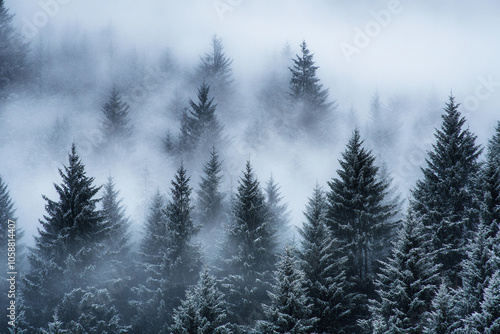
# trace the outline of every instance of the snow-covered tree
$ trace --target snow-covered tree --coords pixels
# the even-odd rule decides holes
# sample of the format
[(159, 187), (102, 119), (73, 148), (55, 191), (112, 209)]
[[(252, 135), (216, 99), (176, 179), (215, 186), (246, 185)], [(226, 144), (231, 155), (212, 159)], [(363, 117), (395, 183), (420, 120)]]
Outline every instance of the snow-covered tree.
[(186, 291), (186, 297), (175, 311), (173, 317), (173, 324), (170, 328), (170, 332), (176, 334), (189, 334), (193, 333), (204, 334), (227, 334), (231, 333), (226, 321), (227, 313), (227, 306), (224, 295), (217, 287), (215, 278), (209, 272), (208, 268), (205, 268), (197, 284)]
[(481, 150), (475, 143), (476, 136), (467, 129), (463, 129), (466, 121), (458, 110), (459, 104), (455, 103), (455, 98), (451, 95), (445, 108), (445, 112), (442, 116), (443, 122), (440, 129), (435, 132), (436, 142), (433, 146), (432, 151), (428, 152), (427, 166), (422, 169), (424, 175), (422, 180), (418, 180), (415, 188), (412, 192), (411, 206), (416, 214), (430, 231), (437, 254), (439, 263), (441, 263), (443, 272), (450, 280), (453, 288), (460, 285), (459, 271), (461, 262), (465, 255), (464, 245), (477, 224), (479, 213), (477, 178), (480, 170), (478, 160)]
[(268, 292), (271, 299), (271, 305), (264, 305), (266, 320), (258, 323), (258, 328), (260, 333), (284, 333), (297, 334), (312, 333), (314, 323), (319, 319), (311, 317), (313, 305), (307, 294), (306, 279), (296, 255), (297, 251), (294, 247), (287, 245), (274, 273), (274, 284), (271, 291)]
[(280, 187), (273, 178), (272, 174), (265, 186), (266, 203), (268, 207), (270, 224), (277, 232), (279, 242), (279, 246), (284, 246), (287, 241), (291, 239), (290, 222), (290, 213), (288, 210), (288, 205), (285, 203), (283, 203), (283, 199), (280, 192)]
[(431, 309), (427, 314), (427, 323), (425, 326), (423, 333), (426, 334), (452, 334), (456, 328), (457, 315), (454, 309), (455, 296), (454, 295), (446, 283), (442, 283), (432, 301), (431, 305)]
[(54, 186), (59, 198), (57, 202), (43, 196), (47, 203), (45, 207), (47, 213), (40, 222), (42, 226), (39, 230), (39, 235), (35, 237), (35, 247), (31, 249), (29, 256), (30, 269), (24, 277), (24, 294), (26, 302), (26, 313), (30, 324), (35, 328), (41, 328), (49, 322), (57, 305), (61, 303), (65, 294), (70, 292), (74, 289), (96, 281), (96, 275), (100, 266), (107, 266), (100, 260), (105, 248), (103, 242), (108, 240), (109, 234), (109, 227), (102, 212), (95, 207), (99, 199), (95, 198), (100, 188), (93, 185), (94, 179), (86, 175), (85, 167), (79, 157), (73, 144), (69, 157), (69, 163), (63, 170), (59, 169), (59, 173), (62, 179), (62, 184)]
[(494, 237), (499, 232), (500, 216), (500, 122), (498, 122), (493, 137), (489, 140), (486, 161), (483, 166), (481, 173), (483, 200), (481, 206), (481, 217), (483, 222), (489, 226), (488, 236)]
[(356, 306), (352, 310), (351, 319), (358, 319), (369, 316), (366, 307), (366, 297), (374, 298), (374, 285), (375, 275), (384, 250), (392, 237), (394, 228), (397, 223), (396, 212), (396, 206), (387, 201), (386, 195), (390, 186), (388, 182), (379, 178), (379, 169), (375, 164), (375, 158), (370, 151), (365, 150), (357, 128), (347, 145), (346, 151), (342, 154), (342, 158), (339, 162), (341, 167), (337, 172), (338, 176), (328, 183), (330, 190), (327, 194), (328, 204), (327, 223), (333, 234), (340, 242), (340, 246), (348, 256), (346, 272), (347, 281), (353, 284), (350, 292), (359, 293), (365, 298), (357, 298)]
[(496, 271), (484, 291), (484, 299), (481, 303), (481, 312), (476, 315), (476, 323), (475, 327), (471, 327), (476, 331), (470, 331), (470, 333), (477, 334), (475, 333), (495, 334), (500, 332), (500, 271)]
[(457, 313), (460, 317), (459, 326), (464, 330), (470, 327), (471, 323), (474, 322), (474, 313), (480, 312), (481, 303), (484, 299), (484, 292), (492, 276), (500, 263), (492, 264), (492, 247), (493, 240), (488, 235), (488, 229), (482, 222), (478, 227), (473, 240), (470, 241), (466, 247), (466, 257), (462, 262), (460, 275), (462, 282), (462, 286), (458, 289), (456, 303)]
[(119, 90), (115, 87), (113, 87), (110, 93), (107, 101), (103, 104), (102, 108), (103, 116), (101, 128), (102, 138), (103, 141), (100, 145), (99, 150), (104, 154), (117, 154), (127, 152), (130, 148), (131, 144), (132, 126), (129, 125), (129, 105), (125, 102), (123, 102)]
[(269, 222), (267, 206), (258, 181), (255, 176), (250, 163), (248, 162), (240, 180), (236, 195), (233, 201), (233, 216), (226, 233), (226, 241), (223, 247), (222, 254), (225, 258), (223, 267), (226, 278), (222, 280), (228, 292), (226, 293), (231, 309), (232, 322), (242, 325), (253, 325), (255, 321), (263, 317), (262, 303), (266, 303), (269, 299), (266, 292), (269, 288), (273, 267), (275, 262), (276, 234)]
[(347, 256), (343, 255), (343, 251), (339, 244), (338, 240), (334, 238), (326, 224), (327, 203), (323, 189), (317, 185), (308, 203), (305, 213), (306, 220), (299, 232), (302, 238), (301, 243), (300, 257), (305, 277), (305, 285), (312, 302), (312, 312), (311, 316), (318, 319), (313, 328), (316, 333), (347, 333), (352, 323), (346, 320), (356, 294), (347, 294), (346, 283), (346, 266)]
[(426, 312), (430, 311), (430, 305), (439, 284), (439, 267), (436, 263), (422, 223), (412, 217), (408, 217), (399, 232), (390, 257), (388, 261), (384, 263), (376, 283), (378, 297), (371, 305), (372, 318), (374, 321), (373, 326), (379, 333), (422, 333), (426, 322)]

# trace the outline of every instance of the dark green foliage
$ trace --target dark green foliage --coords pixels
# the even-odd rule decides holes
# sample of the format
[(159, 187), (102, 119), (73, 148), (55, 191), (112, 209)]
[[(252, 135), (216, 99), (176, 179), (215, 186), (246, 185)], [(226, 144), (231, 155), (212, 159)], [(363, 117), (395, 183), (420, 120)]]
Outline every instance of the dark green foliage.
[(431, 309), (427, 314), (427, 321), (423, 333), (428, 334), (452, 334), (456, 328), (457, 315), (454, 309), (455, 296), (446, 283), (442, 283), (432, 301)]
[(95, 281), (99, 265), (106, 266), (100, 259), (105, 249), (103, 242), (108, 241), (109, 227), (101, 211), (97, 210), (96, 205), (99, 200), (95, 198), (100, 188), (93, 186), (94, 179), (86, 176), (85, 168), (76, 152), (75, 144), (73, 145), (69, 157), (69, 165), (59, 172), (63, 183), (54, 186), (59, 197), (59, 201), (53, 201), (43, 196), (47, 203), (45, 208), (47, 213), (40, 222), (42, 226), (35, 240), (35, 246), (30, 252), (28, 258), (31, 266), (23, 281), (26, 304), (26, 313), (29, 323), (36, 328), (44, 326), (49, 322), (57, 305), (61, 303), (65, 294), (75, 289)]
[(426, 323), (425, 315), (430, 309), (430, 305), (439, 284), (439, 267), (435, 262), (435, 257), (432, 252), (422, 223), (410, 216), (404, 223), (399, 233), (388, 262), (384, 262), (376, 284), (378, 297), (371, 307), (373, 329), (375, 333), (421, 333)]
[(220, 188), (222, 180), (222, 163), (220, 160), (217, 150), (213, 147), (210, 153), (210, 159), (203, 167), (203, 172), (197, 193), (198, 197), (197, 209), (200, 225), (208, 230), (212, 230), (213, 228), (220, 229), (224, 218), (224, 194), (222, 193)]
[(176, 334), (188, 334), (192, 333), (207, 334), (228, 334), (232, 332), (226, 327), (227, 306), (224, 299), (224, 294), (217, 288), (215, 278), (209, 274), (207, 267), (203, 272), (196, 286), (194, 286), (186, 291), (186, 299), (182, 303), (175, 311), (173, 317), (173, 324), (170, 328), (170, 332)]
[[(348, 257), (346, 271), (347, 282), (353, 283), (351, 292), (359, 293), (363, 296), (373, 298), (375, 274), (379, 265), (378, 261), (383, 260), (383, 251), (387, 246), (393, 234), (394, 227), (397, 223), (395, 205), (388, 203), (386, 196), (389, 188), (389, 182), (379, 179), (379, 168), (374, 165), (375, 157), (362, 147), (363, 143), (360, 138), (359, 132), (356, 128), (347, 146), (346, 150), (342, 155), (343, 159), (339, 161), (341, 168), (337, 171), (338, 177), (329, 182), (327, 222), (335, 238), (339, 240), (340, 246)], [(367, 316), (366, 301), (361, 298), (357, 298), (356, 306), (352, 309), (352, 319), (359, 319)]]
[(273, 176), (271, 176), (266, 185), (265, 191), (266, 197), (266, 203), (268, 207), (270, 224), (277, 232), (279, 242), (279, 246), (282, 247), (286, 244), (287, 240), (291, 240), (290, 221), (290, 213), (288, 210), (288, 206), (286, 203), (282, 203), (283, 199), (280, 192), (280, 187), (275, 181)]
[(302, 127), (307, 131), (317, 131), (323, 124), (322, 123), (330, 120), (330, 114), (332, 110), (332, 103), (328, 102), (328, 89), (324, 89), (316, 76), (316, 71), (318, 67), (314, 65), (313, 56), (308, 49), (305, 41), (300, 45), (301, 51), (301, 55), (296, 55), (296, 59), (293, 59), (294, 65), (289, 68), (291, 73), (290, 86), (292, 101), (301, 105), (299, 111), (298, 122), (297, 126)]
[(265, 291), (269, 289), (272, 270), (275, 262), (276, 232), (269, 223), (267, 206), (258, 182), (253, 172), (250, 162), (247, 162), (246, 168), (240, 181), (233, 204), (233, 217), (229, 225), (223, 251), (225, 258), (224, 270), (227, 277), (222, 280), (228, 292), (226, 294), (231, 307), (233, 322), (242, 325), (253, 325), (255, 321), (263, 317), (262, 303), (266, 303), (269, 299)]
[(204, 81), (213, 88), (214, 95), (217, 96), (218, 100), (222, 102), (226, 102), (232, 92), (232, 85), (233, 81), (232, 76), (232, 68), (231, 70), (232, 59), (227, 58), (224, 52), (224, 48), (222, 43), (222, 39), (214, 35), (211, 44), (212, 50), (201, 57), (201, 62), (198, 70), (199, 72), (198, 77), (200, 81)]
[(483, 200), (481, 206), (481, 217), (483, 222), (489, 226), (488, 236), (493, 237), (498, 233), (500, 221), (500, 122), (498, 122), (494, 136), (489, 140), (486, 161), (483, 166), (481, 173)]
[(311, 316), (318, 319), (313, 328), (316, 333), (348, 333), (353, 324), (347, 319), (356, 294), (347, 294), (345, 269), (347, 258), (339, 244), (339, 240), (334, 238), (326, 224), (327, 205), (325, 195), (321, 187), (316, 186), (312, 196), (309, 200), (305, 213), (306, 221), (299, 231), (302, 238), (300, 256), (305, 277), (304, 283), (312, 302), (312, 312)]
[(27, 77), (29, 69), (28, 61), (27, 57), (29, 50), (28, 44), (24, 42), (22, 36), (15, 29), (12, 23), (13, 17), (5, 6), (4, 1), (0, 0), (0, 101), (9, 95), (9, 89), (23, 82)]
[(442, 264), (443, 273), (450, 279), (453, 288), (460, 285), (460, 279), (458, 275), (460, 264), (465, 255), (464, 245), (467, 239), (476, 226), (479, 217), (478, 188), (476, 183), (480, 167), (478, 160), (481, 150), (475, 143), (476, 137), (467, 129), (463, 129), (466, 121), (458, 110), (459, 104), (455, 104), (455, 98), (451, 95), (446, 106), (441, 128), (436, 131), (436, 141), (431, 152), (428, 152), (427, 166), (422, 169), (423, 179), (417, 181), (416, 187), (413, 191), (411, 205), (415, 213), (422, 221), (425, 227), (430, 230), (433, 241), (434, 247), (438, 252), (438, 262)]
[(271, 301), (270, 305), (264, 305), (266, 320), (259, 323), (258, 327), (260, 333), (289, 333), (297, 334), (312, 333), (314, 324), (318, 319), (311, 317), (313, 304), (307, 294), (306, 281), (305, 276), (296, 257), (296, 251), (294, 247), (286, 246), (283, 254), (277, 265), (277, 269), (274, 273), (274, 284), (269, 294)]
[(101, 132), (103, 141), (100, 148), (103, 154), (118, 154), (126, 152), (130, 149), (131, 144), (132, 126), (129, 125), (129, 105), (121, 100), (121, 95), (117, 88), (113, 87), (106, 102), (102, 105), (102, 110), (104, 117), (102, 120)]

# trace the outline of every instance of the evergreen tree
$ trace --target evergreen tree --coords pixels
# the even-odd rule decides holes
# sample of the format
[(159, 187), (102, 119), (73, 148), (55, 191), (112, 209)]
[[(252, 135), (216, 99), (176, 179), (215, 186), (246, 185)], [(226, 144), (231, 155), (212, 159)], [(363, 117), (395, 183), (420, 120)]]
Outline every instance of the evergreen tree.
[(102, 199), (102, 211), (108, 227), (108, 236), (106, 244), (106, 249), (102, 257), (110, 264), (105, 269), (102, 280), (108, 289), (114, 305), (119, 313), (129, 320), (133, 312), (130, 308), (128, 301), (132, 299), (132, 294), (131, 287), (134, 268), (131, 260), (131, 249), (129, 227), (130, 229), (130, 220), (125, 214), (125, 210), (122, 204), (122, 200), (118, 198), (119, 192), (115, 190), (115, 186), (113, 178), (109, 177), (107, 182), (104, 186), (104, 193)]
[(345, 269), (347, 259), (339, 245), (338, 240), (333, 237), (326, 224), (327, 203), (324, 192), (321, 187), (317, 185), (307, 205), (305, 215), (306, 221), (298, 233), (302, 236), (300, 257), (305, 277), (305, 286), (313, 304), (311, 317), (319, 319), (313, 326), (315, 333), (348, 333), (352, 323), (346, 321), (356, 295), (347, 294)]
[(224, 212), (224, 195), (220, 190), (222, 179), (222, 163), (220, 160), (217, 150), (213, 147), (210, 153), (210, 159), (203, 167), (203, 172), (197, 193), (198, 197), (198, 203), (197, 208), (199, 221), (202, 226), (209, 230), (221, 228)]
[(207, 334), (227, 334), (232, 333), (226, 325), (227, 307), (224, 294), (217, 288), (215, 278), (209, 274), (208, 268), (205, 268), (196, 286), (187, 290), (186, 294), (186, 298), (179, 307), (175, 310), (173, 318), (174, 320), (169, 332), (176, 334), (188, 334), (192, 333)]
[(500, 122), (498, 122), (494, 136), (489, 140), (486, 161), (481, 172), (483, 199), (481, 209), (481, 217), (483, 222), (489, 226), (488, 236), (493, 237), (499, 232), (500, 216)]
[(333, 104), (328, 101), (328, 89), (324, 89), (316, 76), (316, 72), (319, 67), (314, 65), (313, 56), (310, 52), (305, 41), (300, 45), (301, 51), (301, 55), (296, 55), (296, 59), (293, 59), (294, 64), (289, 68), (291, 73), (290, 86), (292, 101), (302, 105), (298, 119), (298, 125), (304, 127), (308, 131), (318, 130), (318, 127), (324, 122), (329, 120), (331, 110)]
[(496, 271), (484, 291), (484, 299), (481, 303), (481, 312), (475, 315), (476, 319), (475, 326), (471, 327), (476, 331), (471, 331), (468, 333), (474, 333), (495, 334), (500, 332), (500, 271)]
[(107, 263), (100, 261), (105, 248), (103, 242), (109, 237), (109, 227), (101, 211), (97, 210), (96, 205), (99, 200), (95, 198), (100, 188), (93, 186), (94, 178), (86, 176), (85, 167), (79, 157), (73, 143), (69, 157), (69, 165), (59, 172), (63, 182), (55, 187), (59, 200), (55, 201), (43, 196), (47, 203), (45, 208), (47, 213), (40, 222), (42, 226), (39, 230), (39, 235), (35, 237), (35, 246), (30, 252), (29, 257), (30, 269), (24, 278), (24, 294), (26, 302), (26, 312), (30, 324), (35, 328), (40, 328), (49, 323), (54, 310), (62, 301), (65, 294), (90, 282), (96, 281), (96, 274), (101, 266), (105, 267)]
[(271, 306), (264, 305), (265, 314), (267, 320), (258, 323), (259, 333), (292, 333), (297, 334), (312, 333), (313, 325), (318, 319), (311, 317), (313, 304), (307, 294), (306, 281), (305, 276), (300, 267), (299, 262), (296, 258), (296, 250), (290, 246), (286, 246), (283, 254), (277, 265), (277, 269), (274, 273), (274, 284), (271, 292), (268, 292), (271, 299)]
[(492, 261), (492, 239), (488, 237), (488, 231), (485, 225), (481, 223), (478, 228), (474, 238), (467, 246), (466, 257), (462, 262), (460, 275), (462, 282), (462, 286), (458, 289), (456, 305), (458, 314), (461, 318), (459, 323), (464, 333), (469, 328), (474, 321), (474, 313), (480, 313), (481, 303), (484, 299), (483, 293), (487, 286), (497, 267)]
[(283, 199), (280, 192), (280, 187), (275, 181), (272, 174), (266, 185), (265, 191), (266, 197), (266, 203), (268, 207), (269, 213), (269, 220), (272, 227), (277, 231), (279, 243), (281, 247), (285, 245), (287, 240), (291, 240), (290, 221), (290, 213), (288, 210), (287, 204), (282, 202)]
[(27, 56), (29, 51), (29, 45), (23, 41), (23, 37), (17, 32), (12, 23), (13, 17), (15, 15), (10, 14), (5, 5), (4, 0), (0, 0), (0, 101), (8, 95), (8, 89), (13, 87), (17, 84), (22, 82), (27, 76), (29, 68)]
[(430, 309), (430, 305), (439, 284), (439, 267), (435, 262), (435, 257), (431, 251), (424, 228), (421, 222), (410, 216), (404, 223), (399, 233), (388, 261), (383, 264), (379, 277), (376, 282), (378, 299), (372, 303), (371, 311), (376, 322), (374, 325), (379, 333), (422, 333), (426, 321), (425, 316)]
[(104, 117), (102, 121), (101, 129), (103, 141), (101, 150), (106, 154), (110, 153), (112, 154), (123, 153), (130, 149), (131, 142), (130, 138), (132, 134), (132, 126), (129, 125), (129, 106), (126, 102), (122, 102), (121, 95), (117, 88), (113, 87), (106, 102), (102, 105), (102, 110)]
[(424, 175), (422, 180), (417, 181), (416, 187), (412, 192), (411, 206), (416, 214), (430, 231), (434, 246), (438, 253), (438, 262), (442, 264), (443, 273), (450, 279), (453, 288), (460, 285), (459, 270), (465, 254), (464, 244), (476, 226), (478, 219), (478, 191), (476, 183), (480, 167), (477, 160), (482, 150), (475, 144), (476, 137), (467, 129), (462, 129), (466, 121), (458, 110), (459, 104), (455, 104), (455, 98), (451, 95), (446, 106), (441, 127), (435, 134), (436, 140), (432, 151), (428, 152), (427, 167), (422, 169)]
[(335, 238), (339, 239), (340, 245), (348, 257), (346, 272), (347, 281), (353, 284), (351, 292), (356, 292), (361, 294), (357, 300), (356, 305), (352, 310), (352, 319), (359, 319), (367, 316), (366, 297), (374, 298), (374, 288), (373, 284), (380, 260), (384, 260), (381, 256), (393, 234), (394, 227), (397, 223), (395, 205), (388, 203), (386, 197), (389, 186), (388, 181), (378, 179), (379, 168), (374, 165), (375, 158), (370, 151), (366, 151), (360, 138), (359, 132), (356, 128), (347, 146), (346, 150), (342, 155), (343, 160), (339, 161), (341, 168), (337, 171), (338, 177), (329, 182), (330, 191), (328, 195), (328, 224)]
[(171, 183), (171, 199), (167, 202), (166, 207), (161, 208), (163, 200), (160, 194), (154, 196), (146, 227), (146, 233), (141, 246), (141, 254), (148, 277), (143, 285), (139, 286), (137, 290), (139, 302), (134, 303), (139, 310), (138, 318), (134, 320), (134, 329), (148, 332), (156, 332), (167, 329), (170, 323), (173, 309), (178, 306), (183, 298), (186, 287), (196, 283), (201, 266), (200, 251), (198, 245), (193, 245), (192, 240), (197, 231), (191, 216), (192, 209), (190, 196), (192, 191), (189, 185), (189, 179), (182, 163)]
[(262, 304), (269, 300), (266, 292), (269, 288), (271, 272), (275, 261), (275, 250), (276, 246), (275, 237), (276, 233), (269, 224), (267, 207), (258, 181), (254, 175), (250, 162), (247, 162), (243, 176), (240, 180), (236, 196), (233, 201), (233, 218), (229, 224), (223, 251), (225, 258), (225, 271), (226, 277), (223, 281), (228, 293), (226, 294), (232, 310), (233, 323), (240, 325), (253, 325), (255, 320), (263, 318)]
[(431, 310), (427, 314), (427, 323), (425, 326), (423, 333), (426, 334), (450, 334), (454, 333), (457, 320), (457, 315), (453, 307), (455, 301), (454, 296), (446, 283), (442, 283), (431, 303)]
[(222, 39), (214, 35), (212, 38), (211, 44), (212, 50), (204, 55), (201, 60), (198, 77), (200, 81), (204, 81), (213, 88), (214, 93), (220, 101), (225, 103), (232, 91), (231, 87), (233, 82), (231, 65), (233, 61), (225, 55)]

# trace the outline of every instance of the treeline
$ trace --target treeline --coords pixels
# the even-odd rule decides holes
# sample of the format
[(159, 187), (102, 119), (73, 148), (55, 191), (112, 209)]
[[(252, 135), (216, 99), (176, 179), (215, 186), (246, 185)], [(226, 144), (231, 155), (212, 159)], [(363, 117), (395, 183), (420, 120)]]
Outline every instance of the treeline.
[[(71, 146), (66, 164), (59, 171), (60, 179), (55, 182), (56, 199), (44, 196), (46, 205), (32, 249), (18, 248), (18, 289), (16, 293), (16, 327), (8, 330), (15, 333), (498, 333), (500, 329), (500, 231), (500, 122), (488, 144), (484, 155), (452, 95), (445, 106), (441, 124), (422, 170), (423, 175), (412, 190), (409, 207), (405, 212), (391, 184), (391, 175), (368, 146), (386, 152), (395, 140), (397, 131), (384, 112), (378, 93), (373, 97), (371, 109), (372, 123), (364, 143), (354, 115), (349, 123), (354, 130), (339, 160), (340, 167), (326, 185), (318, 184), (311, 192), (296, 239), (289, 212), (274, 178), (262, 185), (251, 161), (241, 162), (239, 182), (229, 189), (222, 155), (233, 145), (225, 127), (237, 123), (231, 61), (224, 53), (221, 38), (213, 37), (210, 52), (203, 56), (188, 83), (197, 89), (197, 97), (188, 99), (177, 93), (168, 110), (177, 117), (179, 127), (158, 141), (164, 155), (177, 164), (168, 195), (158, 191), (148, 201), (147, 218), (134, 224), (142, 226), (139, 241), (131, 237), (131, 223), (112, 176), (102, 187), (86, 171), (86, 167), (104, 161), (121, 162), (134, 151), (136, 129), (130, 117), (134, 85), (122, 80), (111, 89), (101, 109), (99, 135), (90, 149), (91, 162), (82, 160), (78, 139)], [(264, 111), (245, 136), (267, 139), (261, 125), (287, 139), (330, 146), (338, 128), (336, 105), (318, 80), (312, 54), (303, 41), (299, 53), (285, 70), (263, 84), (260, 100)], [(90, 75), (75, 92), (75, 84), (66, 85), (72, 74), (60, 77), (42, 56), (39, 63), (30, 60), (29, 47), (11, 26), (12, 17), (0, 0), (0, 107), (24, 88), (38, 87), (37, 94), (48, 96), (58, 90), (76, 95), (82, 89), (92, 90)], [(63, 118), (50, 133), (46, 142), (51, 148), (66, 151), (70, 128)], [(15, 219), (14, 205), (6, 183), (0, 178), (0, 219)], [(165, 57), (162, 68), (170, 74), (178, 71), (171, 57)], [(90, 58), (73, 60), (80, 66), (87, 66)], [(0, 327), (7, 328), (7, 317), (0, 317)], [(201, 170), (199, 179), (190, 178), (194, 170)], [(0, 243), (7, 245), (7, 233), (1, 234)], [(2, 280), (1, 291), (8, 291), (7, 280)], [(0, 304), (6, 309), (7, 297), (4, 293)], [(289, 49), (282, 53), (291, 60)], [(22, 242), (22, 229), (16, 237)], [(200, 165), (199, 157), (208, 157)]]
[[(74, 145), (70, 151), (68, 164), (60, 170), (61, 183), (56, 185), (57, 200), (46, 198), (46, 214), (42, 219), (35, 247), (29, 250), (28, 264), (17, 299), (18, 307), (17, 332), (70, 333), (160, 333), (388, 333), (404, 331), (414, 333), (497, 333), (500, 317), (498, 310), (500, 278), (499, 258), (500, 172), (500, 123), (489, 143), (484, 161), (479, 160), (482, 150), (475, 142), (476, 136), (467, 129), (454, 98), (450, 98), (421, 178), (413, 190), (408, 212), (399, 220), (397, 199), (388, 196), (389, 180), (382, 178), (372, 153), (364, 147), (359, 131), (355, 130), (342, 155), (340, 168), (325, 189), (317, 184), (304, 211), (305, 218), (298, 241), (287, 239), (287, 209), (280, 201), (279, 189), (272, 179), (263, 190), (249, 160), (242, 172), (236, 191), (226, 198), (221, 187), (221, 161), (214, 147), (194, 195), (192, 182), (184, 166), (180, 165), (172, 181), (169, 197), (159, 192), (152, 198), (139, 247), (133, 248), (128, 231), (130, 223), (125, 214), (112, 178), (101, 188), (89, 177)], [(12, 217), (14, 207), (2, 180), (2, 217)], [(204, 247), (196, 237), (200, 230), (212, 244)]]

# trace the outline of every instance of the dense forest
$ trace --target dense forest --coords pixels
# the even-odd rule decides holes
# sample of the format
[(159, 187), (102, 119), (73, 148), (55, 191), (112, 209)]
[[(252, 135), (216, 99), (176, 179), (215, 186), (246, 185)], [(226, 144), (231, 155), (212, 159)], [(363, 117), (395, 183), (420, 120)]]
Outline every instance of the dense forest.
[[(344, 109), (319, 77), (320, 66), (306, 40), (294, 46), (287, 43), (274, 57), (254, 90), (243, 92), (222, 38), (214, 34), (197, 63), (186, 67), (179, 54), (167, 47), (156, 60), (114, 45), (113, 28), (106, 28), (97, 40), (78, 30), (60, 38), (27, 42), (4, 0), (0, 0), (0, 128), (2, 132), (0, 182), (1, 260), (7, 265), (11, 255), (11, 221), (15, 221), (15, 274), (10, 266), (3, 271), (0, 287), (1, 333), (368, 333), (500, 333), (500, 118), (491, 127), (492, 136), (483, 144), (469, 126), (463, 107), (452, 91), (442, 102), (433, 95), (417, 107), (423, 111), (409, 120), (402, 115), (409, 102), (402, 98), (384, 99), (377, 89), (371, 98), (368, 119), (364, 122), (353, 108)], [(36, 211), (38, 222), (29, 221), (17, 208), (27, 198), (12, 190), (11, 184), (23, 184), (43, 200), (43, 212)]]

